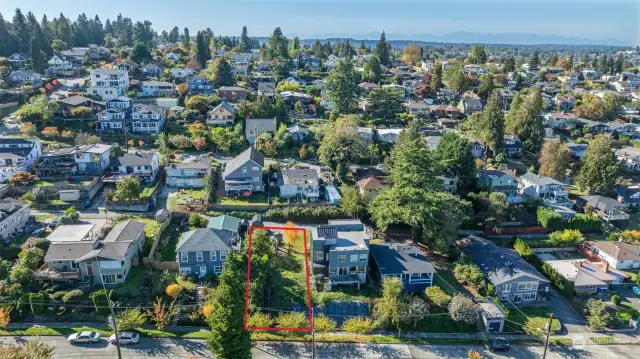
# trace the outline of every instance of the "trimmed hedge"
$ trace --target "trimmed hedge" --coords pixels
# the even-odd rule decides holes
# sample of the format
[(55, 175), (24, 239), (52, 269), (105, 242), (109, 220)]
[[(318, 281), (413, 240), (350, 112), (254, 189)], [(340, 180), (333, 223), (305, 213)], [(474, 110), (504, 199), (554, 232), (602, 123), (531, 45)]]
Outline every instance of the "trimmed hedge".
[(544, 227), (552, 230), (556, 230), (562, 228), (563, 224), (562, 216), (554, 211), (554, 210), (548, 207), (544, 206), (540, 206), (537, 210), (537, 217), (538, 223)]
[(532, 248), (521, 239), (517, 238), (514, 244), (514, 248), (523, 259), (533, 266), (545, 276), (549, 279), (551, 283), (561, 294), (567, 298), (572, 298), (574, 294), (574, 283), (568, 280), (561, 275), (552, 267), (543, 262), (535, 253)]
[(342, 209), (335, 207), (325, 206), (323, 207), (298, 207), (276, 208), (268, 210), (265, 215), (265, 219), (273, 221), (304, 221), (338, 219), (342, 219), (349, 218)]
[(570, 219), (563, 224), (563, 228), (568, 229), (572, 229), (579, 230), (582, 232), (594, 232), (601, 231), (602, 227), (602, 222), (598, 216), (591, 216), (584, 214), (579, 213), (575, 217)]
[[(95, 291), (90, 294), (90, 298), (93, 303), (97, 313), (101, 315), (109, 315), (110, 313), (109, 305), (107, 297), (107, 291), (104, 289), (100, 289)], [(109, 296), (111, 293), (109, 291)]]

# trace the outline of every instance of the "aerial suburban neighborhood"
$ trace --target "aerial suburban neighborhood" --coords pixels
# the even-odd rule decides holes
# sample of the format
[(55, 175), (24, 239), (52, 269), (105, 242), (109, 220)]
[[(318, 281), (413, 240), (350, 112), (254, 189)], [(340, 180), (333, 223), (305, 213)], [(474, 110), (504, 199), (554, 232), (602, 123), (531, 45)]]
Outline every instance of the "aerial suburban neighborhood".
[(238, 34), (228, 35), (194, 25), (164, 29), (144, 18), (144, 13), (66, 17), (64, 8), (39, 20), (29, 8), (0, 15), (0, 358), (106, 357), (273, 358), (495, 358), (513, 348), (512, 357), (637, 358), (640, 307), (640, 46), (633, 45), (510, 44), (476, 41), (437, 42), (388, 39), (383, 29), (372, 39), (296, 37), (277, 26), (268, 36), (251, 37), (247, 26), (237, 25)]

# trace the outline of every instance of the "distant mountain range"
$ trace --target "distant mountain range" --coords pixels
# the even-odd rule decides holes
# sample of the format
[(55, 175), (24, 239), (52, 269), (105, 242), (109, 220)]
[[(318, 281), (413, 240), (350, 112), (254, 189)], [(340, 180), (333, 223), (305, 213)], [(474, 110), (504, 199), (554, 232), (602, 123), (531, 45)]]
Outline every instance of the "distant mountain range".
[[(478, 33), (463, 31), (458, 31), (440, 35), (428, 34), (407, 35), (399, 34), (387, 33), (387, 39), (391, 42), (396, 42), (409, 43), (413, 42), (436, 43), (471, 43), (494, 44), (523, 45), (583, 45), (592, 46), (596, 45), (607, 46), (631, 46), (629, 42), (613, 39), (592, 39), (562, 36), (558, 35), (549, 35), (506, 33), (490, 34), (492, 33)], [(315, 34), (311, 36), (305, 36), (305, 42), (318, 39), (327, 40), (347, 39), (359, 42), (363, 40), (378, 40), (380, 36), (380, 32), (370, 32), (347, 37), (337, 34)]]

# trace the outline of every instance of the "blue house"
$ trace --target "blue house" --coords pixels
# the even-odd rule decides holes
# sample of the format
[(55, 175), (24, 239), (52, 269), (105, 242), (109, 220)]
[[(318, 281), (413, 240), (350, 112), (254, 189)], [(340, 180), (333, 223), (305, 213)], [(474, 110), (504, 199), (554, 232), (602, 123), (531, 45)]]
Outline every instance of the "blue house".
[(189, 94), (201, 94), (208, 95), (213, 94), (214, 90), (214, 85), (207, 82), (205, 76), (191, 76), (187, 77), (186, 81), (189, 87)]
[(404, 286), (404, 291), (412, 293), (418, 293), (422, 292), (433, 284), (436, 273), (435, 269), (425, 256), (416, 245), (410, 244), (370, 244), (370, 251), (372, 259), (371, 264), (372, 272), (377, 273), (379, 279), (393, 277), (400, 278)]
[(213, 274), (217, 275), (222, 273), (224, 263), (229, 253), (236, 247), (230, 231), (207, 228), (200, 228), (183, 233), (176, 247), (176, 257), (179, 267), (179, 273), (183, 273), (194, 274), (201, 278), (209, 274)]
[(158, 77), (162, 75), (163, 73), (163, 69), (157, 65), (153, 63), (149, 63), (141, 68), (143, 76), (148, 77)]

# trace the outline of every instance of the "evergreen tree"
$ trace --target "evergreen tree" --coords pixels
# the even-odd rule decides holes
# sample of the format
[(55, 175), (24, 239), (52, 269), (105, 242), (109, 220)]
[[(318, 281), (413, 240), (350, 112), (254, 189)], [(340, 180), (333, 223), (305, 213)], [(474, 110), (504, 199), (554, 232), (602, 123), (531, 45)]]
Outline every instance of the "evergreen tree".
[(516, 67), (516, 63), (514, 57), (512, 56), (508, 58), (507, 58), (503, 65), (503, 72), (505, 73), (509, 73), (515, 71)]
[(369, 92), (368, 101), (370, 105), (371, 115), (375, 122), (376, 119), (395, 119), (398, 113), (402, 112), (404, 108), (401, 100), (398, 95), (398, 91), (392, 88), (379, 88)]
[(613, 149), (611, 136), (606, 134), (600, 134), (593, 138), (589, 143), (589, 147), (584, 158), (581, 162), (581, 167), (578, 175), (576, 179), (576, 183), (581, 189), (591, 193), (606, 194), (613, 190), (614, 186), (619, 178), (619, 164)]
[(604, 54), (598, 58), (597, 67), (597, 71), (601, 73), (602, 74), (608, 74), (607, 60), (607, 56), (608, 55)]
[(622, 73), (624, 68), (624, 57), (622, 53), (620, 53), (616, 59), (615, 61), (614, 72), (618, 74)]
[(68, 19), (61, 13), (59, 17), (55, 22), (56, 36), (57, 38), (71, 46), (73, 42), (71, 26)]
[(112, 34), (112, 36), (115, 32), (115, 31), (111, 22), (108, 18), (105, 23), (104, 29), (105, 35), (108, 34)]
[(569, 56), (567, 64), (567, 70), (569, 70), (573, 69), (574, 64), (573, 57), (574, 56)]
[(55, 37), (54, 35), (52, 22), (51, 24), (51, 21), (50, 23), (46, 15), (43, 15), (40, 25), (42, 31), (44, 35), (44, 41), (49, 44), (52, 42)]
[(517, 94), (511, 102), (509, 109), (509, 111), (505, 117), (505, 134), (515, 134), (516, 128), (518, 124), (518, 112), (521, 105), (523, 101), (524, 94)]
[(535, 50), (531, 55), (528, 61), (529, 66), (532, 68), (538, 68), (540, 65), (540, 61), (539, 54), (538, 50)]
[(540, 116), (543, 105), (540, 87), (534, 87), (525, 97), (521, 105), (519, 105), (515, 113), (514, 134), (518, 136), (523, 143), (523, 147), (526, 152), (534, 155), (539, 153), (543, 142), (543, 138), (544, 130)]
[(457, 176), (459, 181), (458, 184), (459, 189), (469, 189), (472, 185), (475, 179), (475, 159), (471, 151), (471, 146), (468, 140), (454, 132), (448, 131), (442, 135), (436, 149), (436, 155), (441, 167), (447, 169)]
[(326, 83), (326, 87), (329, 99), (333, 102), (335, 111), (340, 114), (346, 114), (352, 112), (355, 108), (356, 100), (360, 89), (358, 86), (357, 77), (352, 60), (347, 59), (345, 60), (340, 60), (335, 69), (329, 72)]
[(206, 62), (211, 59), (211, 55), (208, 42), (207, 42), (203, 33), (204, 32), (198, 31), (196, 38), (196, 58), (201, 64), (206, 65)]
[(0, 13), (0, 56), (5, 56), (7, 57), (16, 52), (19, 51), (17, 39), (16, 39), (11, 31), (10, 32), (9, 26)]
[(204, 72), (205, 76), (213, 82), (216, 87), (225, 86), (230, 86), (235, 84), (235, 80), (231, 66), (227, 59), (223, 58), (217, 58)]
[(99, 45), (103, 42), (105, 35), (105, 33), (104, 28), (100, 19), (98, 15), (96, 15), (91, 23), (91, 30), (90, 43)]
[(30, 31), (25, 18), (20, 9), (16, 9), (11, 25), (13, 35), (17, 38), (19, 47), (19, 51), (24, 53), (28, 53), (30, 48)]
[(182, 44), (187, 51), (189, 51), (190, 47), (190, 38), (189, 29), (185, 27), (184, 30), (182, 38)]
[(273, 32), (271, 37), (268, 38), (266, 42), (267, 46), (267, 53), (269, 58), (274, 59), (289, 59), (288, 42), (281, 30), (278, 26)]
[(461, 93), (465, 91), (469, 84), (469, 78), (466, 76), (460, 63), (454, 63), (450, 68), (445, 71), (443, 76), (444, 80), (449, 88), (453, 90), (457, 93)]
[(388, 42), (387, 44), (385, 31), (383, 31), (381, 35), (380, 39), (377, 43), (375, 48), (374, 53), (378, 58), (381, 64), (388, 67), (390, 63), (390, 53), (391, 47)]
[(41, 47), (40, 41), (35, 37), (32, 37), (30, 43), (30, 48), (29, 55), (30, 53), (31, 66), (33, 70), (39, 73), (43, 73), (46, 64), (45, 55), (40, 49)]
[(363, 80), (368, 82), (377, 83), (381, 80), (382, 74), (381, 68), (380, 66), (380, 62), (377, 56), (373, 55), (367, 61), (364, 66), (363, 71)]
[(504, 133), (504, 115), (502, 109), (502, 99), (499, 91), (494, 90), (489, 98), (488, 102), (481, 115), (482, 123), (481, 136), (485, 142), (487, 148), (493, 152), (494, 156), (501, 152), (503, 147)]
[(484, 74), (479, 77), (480, 82), (477, 90), (478, 94), (481, 98), (485, 99), (492, 93), (495, 86), (493, 79), (493, 75), (491, 74)]
[(35, 38), (39, 51), (43, 53), (45, 57), (47, 56), (51, 56), (53, 52), (52, 51), (50, 44), (46, 39), (41, 27), (39, 23), (32, 12), (27, 13), (27, 21), (30, 31), (31, 35), (30, 35), (32, 39)]
[(367, 49), (364, 42), (365, 41), (361, 41), (361, 42), (357, 50), (357, 54), (360, 55), (365, 55), (369, 53), (368, 47)]
[(556, 65), (555, 64), (558, 62), (558, 56), (555, 54), (548, 58), (546, 64), (546, 65), (551, 67)]
[(174, 43), (176, 43), (180, 41), (180, 31), (178, 27), (176, 26), (170, 31), (169, 36), (169, 42)]
[(299, 52), (300, 48), (300, 41), (298, 37), (294, 37), (290, 42), (289, 47), (289, 54), (292, 58), (297, 56)]
[(606, 69), (607, 67), (607, 73), (613, 75), (615, 71), (615, 61), (613, 57), (614, 56), (612, 56), (607, 59)]
[(246, 52), (250, 50), (250, 42), (251, 42), (248, 36), (247, 26), (243, 26), (241, 36), (240, 38), (239, 51), (244, 52)]

